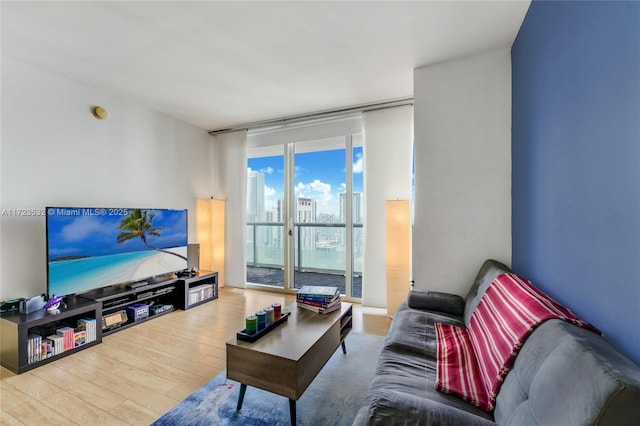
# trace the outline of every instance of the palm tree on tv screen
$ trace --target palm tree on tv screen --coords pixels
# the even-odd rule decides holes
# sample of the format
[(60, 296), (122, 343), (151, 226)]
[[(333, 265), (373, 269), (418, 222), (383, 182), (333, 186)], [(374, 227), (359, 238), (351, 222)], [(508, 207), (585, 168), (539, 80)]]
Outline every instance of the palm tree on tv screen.
[(186, 261), (186, 257), (176, 253), (149, 245), (147, 241), (147, 236), (160, 236), (160, 231), (163, 226), (153, 226), (152, 222), (155, 216), (154, 212), (147, 215), (147, 210), (133, 209), (123, 218), (117, 228), (124, 230), (117, 235), (116, 239), (119, 244), (129, 240), (139, 237), (145, 245), (150, 249), (173, 255), (183, 259)]

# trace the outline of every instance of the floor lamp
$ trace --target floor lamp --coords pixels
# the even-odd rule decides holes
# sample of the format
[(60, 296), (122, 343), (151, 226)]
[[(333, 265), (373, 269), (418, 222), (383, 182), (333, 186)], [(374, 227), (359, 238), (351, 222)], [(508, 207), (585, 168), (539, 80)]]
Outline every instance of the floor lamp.
[(386, 245), (387, 313), (392, 317), (402, 301), (406, 300), (410, 286), (411, 250), (411, 229), (410, 202), (407, 200), (386, 200)]
[(197, 199), (197, 233), (200, 246), (200, 269), (204, 271), (218, 272), (218, 282), (220, 287), (224, 287), (225, 245), (225, 200), (213, 199)]

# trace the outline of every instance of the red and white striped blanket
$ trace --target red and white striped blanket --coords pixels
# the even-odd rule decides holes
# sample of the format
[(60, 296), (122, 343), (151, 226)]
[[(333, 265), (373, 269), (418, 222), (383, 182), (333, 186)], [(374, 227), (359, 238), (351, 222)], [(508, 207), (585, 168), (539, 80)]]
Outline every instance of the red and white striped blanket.
[(533, 286), (531, 282), (511, 273), (505, 273), (498, 276), (487, 289), (473, 313), (466, 329), (436, 322), (437, 346), (437, 378), (435, 386), (437, 390), (456, 395), (487, 411), (493, 411), (499, 388), (512, 365), (520, 348), (536, 326), (549, 319), (561, 319), (596, 332), (600, 333), (596, 328), (581, 320), (570, 311)]

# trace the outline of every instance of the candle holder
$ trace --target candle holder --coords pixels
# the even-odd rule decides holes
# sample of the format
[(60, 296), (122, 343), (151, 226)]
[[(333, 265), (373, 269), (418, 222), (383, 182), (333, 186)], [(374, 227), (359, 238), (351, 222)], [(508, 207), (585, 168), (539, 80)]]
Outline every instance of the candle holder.
[(282, 314), (280, 318), (264, 328), (263, 328), (252, 334), (245, 329), (241, 331), (237, 332), (237, 340), (249, 342), (253, 343), (281, 324), (286, 321), (291, 313), (287, 312)]

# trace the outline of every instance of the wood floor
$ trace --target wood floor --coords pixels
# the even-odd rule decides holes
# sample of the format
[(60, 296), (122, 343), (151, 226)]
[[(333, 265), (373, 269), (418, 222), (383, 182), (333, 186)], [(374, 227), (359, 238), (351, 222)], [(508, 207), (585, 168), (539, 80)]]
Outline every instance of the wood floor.
[[(244, 327), (244, 315), (276, 302), (284, 305), (295, 301), (295, 296), (260, 291), (225, 288), (220, 290), (218, 299), (186, 311), (177, 311), (105, 337), (100, 344), (20, 375), (0, 367), (0, 425), (148, 425), (225, 369), (225, 343)], [(354, 330), (373, 334), (386, 335), (391, 321), (385, 310), (363, 307), (354, 303)]]

